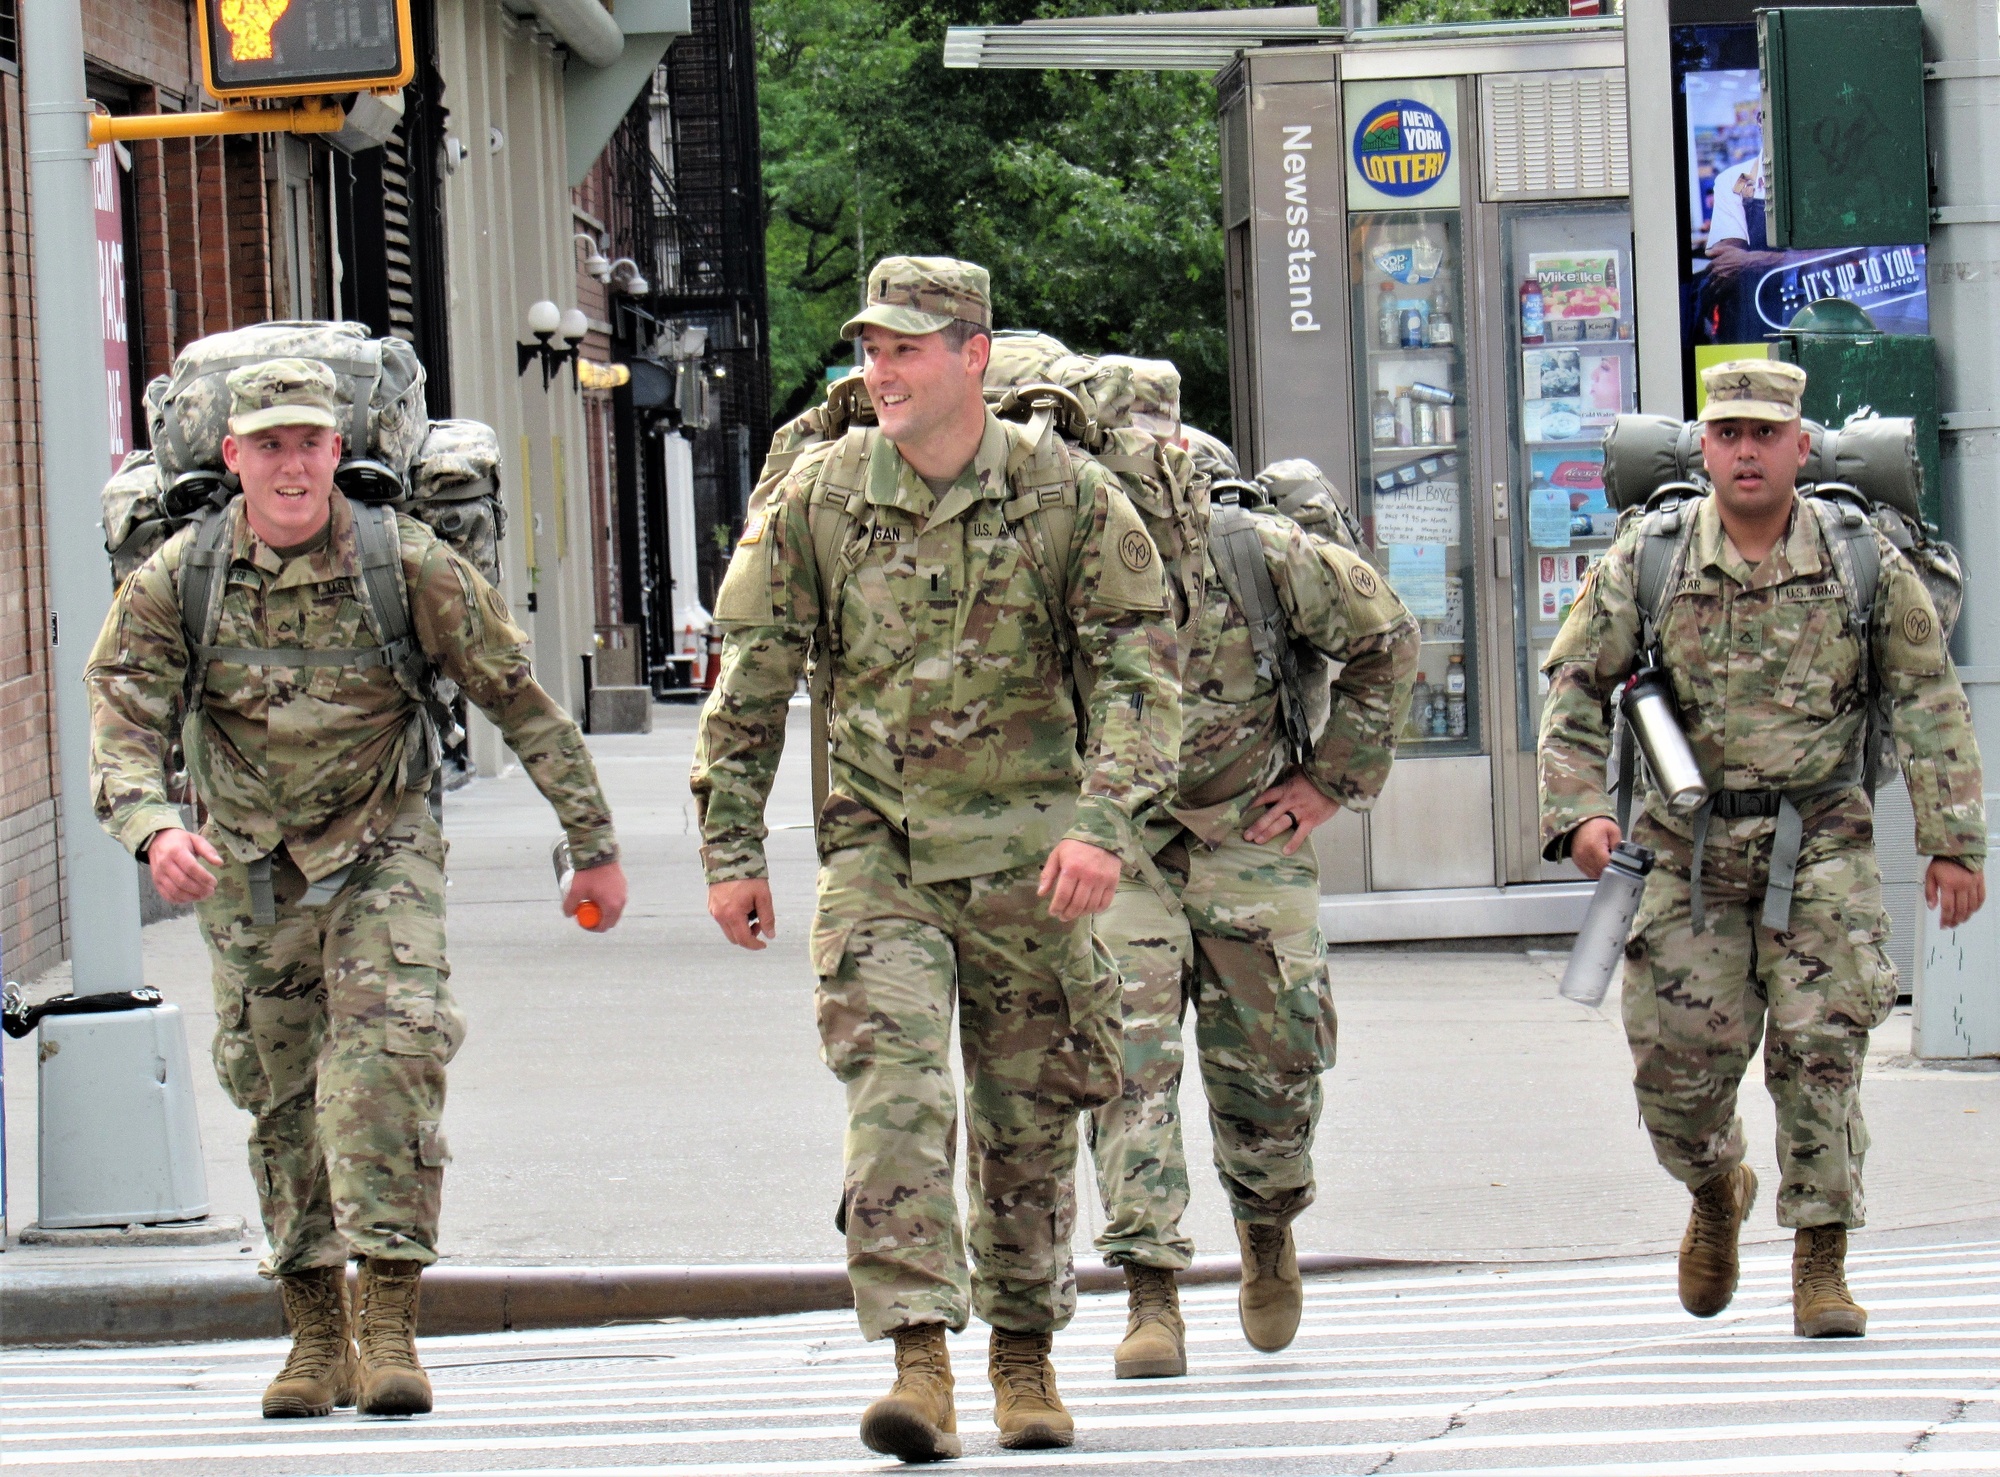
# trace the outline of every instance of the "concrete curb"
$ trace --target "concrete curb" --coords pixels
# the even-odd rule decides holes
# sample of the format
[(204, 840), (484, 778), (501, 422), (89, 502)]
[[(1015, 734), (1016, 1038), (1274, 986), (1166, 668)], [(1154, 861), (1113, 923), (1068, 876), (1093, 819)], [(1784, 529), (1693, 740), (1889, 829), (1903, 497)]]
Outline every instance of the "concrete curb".
[[(845, 1267), (837, 1264), (755, 1264), (728, 1266), (433, 1267), (424, 1277), (420, 1332), (427, 1336), (595, 1326), (673, 1318), (734, 1319), (851, 1307), (852, 1297)], [(283, 1331), (276, 1292), (250, 1265), (194, 1265), (112, 1271), (0, 1270), (0, 1346), (90, 1346), (110, 1344), (196, 1342), (280, 1337)], [(1424, 1261), (1306, 1253), (1298, 1257), (1302, 1273), (1318, 1276), (1357, 1270), (1435, 1265)], [(1185, 1286), (1238, 1281), (1236, 1257), (1201, 1257), (1179, 1278)], [(1080, 1290), (1105, 1291), (1123, 1287), (1122, 1272), (1093, 1264), (1076, 1270)]]

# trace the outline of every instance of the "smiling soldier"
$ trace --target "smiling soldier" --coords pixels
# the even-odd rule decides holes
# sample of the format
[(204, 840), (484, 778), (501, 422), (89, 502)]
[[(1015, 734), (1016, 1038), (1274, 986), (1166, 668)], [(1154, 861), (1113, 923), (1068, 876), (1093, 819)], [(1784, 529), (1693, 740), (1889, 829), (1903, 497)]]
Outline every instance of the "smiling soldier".
[(1794, 1230), (1794, 1328), (1801, 1337), (1860, 1336), (1867, 1322), (1844, 1282), (1847, 1231), (1865, 1223), (1862, 1166), (1868, 1140), (1858, 1093), (1869, 1037), (1896, 1001), (1865, 775), (1870, 697), (1879, 689), (1892, 701), (1894, 748), (1907, 778), (1918, 852), (1931, 856), (1924, 895), (1952, 929), (1981, 907), (1986, 839), (1980, 763), (1967, 705), (1928, 594), (1914, 566), (1869, 523), (1848, 524), (1833, 501), (1794, 490), (1811, 443), (1799, 417), (1806, 375), (1792, 364), (1747, 359), (1705, 370), (1703, 458), (1713, 494), (1636, 521), (1598, 563), (1544, 664), (1550, 684), (1539, 744), (1545, 851), (1599, 877), (1622, 833), (1605, 790), (1609, 706), (1622, 682), (1644, 661), (1664, 666), (1711, 798), (1694, 816), (1674, 815), (1650, 788), (1633, 836), (1658, 856), (1627, 944), (1623, 1009), (1640, 1111), (1660, 1162), (1693, 1193), (1679, 1260), (1680, 1300), (1697, 1317), (1720, 1313), (1738, 1286), (1738, 1233), (1757, 1191), (1736, 1106), (1739, 1082), (1762, 1035), (1765, 1079), (1777, 1107), (1778, 1222)]
[[(1076, 1304), (1071, 1259), (1078, 1112), (1119, 1092), (1118, 980), (1094, 946), (1088, 917), (1111, 903), (1139, 808), (1169, 786), (1179, 733), (1174, 636), (1160, 559), (1136, 512), (1110, 476), (1047, 429), (1000, 422), (983, 402), (991, 320), (985, 269), (950, 259), (894, 257), (869, 272), (868, 304), (843, 331), (863, 340), (866, 388), (880, 422), (806, 451), (749, 517), (715, 607), (726, 636), (720, 680), (704, 711), (694, 773), (712, 915), (734, 944), (760, 949), (776, 929), (762, 843), (788, 708), (810, 649), (831, 694), (830, 793), (818, 817), (819, 899), (810, 939), (824, 1060), (847, 1086), (846, 1170), (840, 1217), (862, 1332), (895, 1340), (895, 1386), (862, 1415), (861, 1437), (871, 1449), (915, 1461), (960, 1453), (946, 1336), (976, 1312), (992, 1329), (988, 1364), (1002, 1446), (1069, 1446), (1075, 1427), (1056, 1390), (1049, 1349)], [(967, 1083), (971, 1279), (953, 1189), (958, 1122), (948, 1036), (955, 1005)]]
[[(262, 1404), (266, 1417), (327, 1415), (336, 1404), (383, 1416), (428, 1412), (433, 1394), (414, 1347), (420, 1272), (437, 1258), (446, 1069), (465, 1032), (446, 980), (444, 841), (429, 799), (438, 758), (422, 694), (426, 663), (453, 681), (496, 725), (562, 821), (578, 868), (565, 910), (595, 900), (612, 928), (627, 898), (610, 815), (578, 727), (539, 686), (500, 595), (421, 523), (335, 492), (341, 407), (331, 371), (313, 360), (281, 358), (234, 370), (224, 458), (243, 494), (170, 539), (120, 588), (88, 664), (96, 812), (107, 829), (145, 863), (166, 900), (194, 904), (214, 965), (216, 1071), (234, 1103), (256, 1115), (249, 1153), (271, 1254), (261, 1271), (278, 1282), (295, 1343)], [(208, 821), (191, 833), (165, 792), (163, 764), (179, 713), (188, 768)], [(371, 626), (389, 600), (406, 616), (407, 639), (393, 642)], [(348, 1313), (345, 1267), (361, 1261), (359, 1315)], [(379, 601), (362, 587), (372, 578), (390, 581)]]

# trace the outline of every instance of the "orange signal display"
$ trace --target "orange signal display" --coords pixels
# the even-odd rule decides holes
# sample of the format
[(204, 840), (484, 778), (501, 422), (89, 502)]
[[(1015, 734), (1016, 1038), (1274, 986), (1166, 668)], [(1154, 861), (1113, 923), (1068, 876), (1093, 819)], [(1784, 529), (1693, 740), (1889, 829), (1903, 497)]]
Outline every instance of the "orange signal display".
[(197, 7), (205, 89), (220, 101), (279, 97), (298, 98), (400, 88), (416, 73), (410, 0), (199, 0)]

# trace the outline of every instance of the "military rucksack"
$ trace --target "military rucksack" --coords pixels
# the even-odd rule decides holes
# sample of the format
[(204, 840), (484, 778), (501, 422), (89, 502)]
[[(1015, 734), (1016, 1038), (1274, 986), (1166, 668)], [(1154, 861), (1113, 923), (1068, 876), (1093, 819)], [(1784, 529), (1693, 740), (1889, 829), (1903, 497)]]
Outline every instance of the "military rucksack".
[(1295, 763), (1306, 763), (1331, 714), (1330, 663), (1318, 647), (1291, 632), (1251, 514), (1255, 512), (1286, 517), (1315, 539), (1329, 542), (1366, 557), (1360, 530), (1318, 467), (1302, 458), (1271, 463), (1253, 482), (1225, 478), (1209, 485), (1212, 562), (1226, 593), (1247, 622), (1259, 677), (1277, 680), (1282, 720)]
[[(1941, 640), (1947, 644), (1963, 606), (1964, 577), (1958, 553), (1921, 516), (1922, 471), (1910, 419), (1857, 414), (1837, 431), (1805, 420), (1813, 445), (1800, 474), (1802, 502), (1816, 517), (1842, 587), (1849, 625), (1863, 653), (1866, 718), (1856, 751), (1843, 769), (1840, 783), (1861, 783), (1870, 796), (1898, 773), (1893, 743), (1893, 700), (1878, 680), (1873, 653), (1874, 608), (1880, 582), (1879, 532), (1910, 561), (1935, 606)], [(1636, 559), (1636, 597), (1641, 619), (1641, 650), (1657, 660), (1659, 628), (1684, 566), (1699, 501), (1711, 492), (1701, 469), (1699, 427), (1655, 417), (1619, 416), (1606, 438), (1606, 497), (1618, 511), (1620, 532), (1637, 520), (1643, 527)], [(1621, 815), (1629, 813), (1635, 763), (1620, 744), (1612, 787), (1619, 792)]]
[(375, 502), (402, 496), (402, 484), (426, 434), (425, 371), (410, 343), (394, 338), (374, 339), (365, 325), (351, 322), (273, 321), (207, 336), (181, 350), (169, 374), (149, 385), (146, 395), (151, 446), (168, 489), (184, 476), (208, 476), (222, 469), (221, 448), (231, 405), (225, 380), (235, 369), (279, 357), (303, 358), (324, 364), (335, 376), (338, 399), (344, 407), (342, 462), (335, 479), (343, 492)]
[(502, 577), (500, 546), (506, 531), (506, 510), (501, 495), (501, 457), (498, 436), (492, 427), (478, 420), (458, 419), (433, 420), (407, 472), (408, 494), (397, 506), (426, 525), (447, 545), (479, 571), (489, 584), (499, 587)]

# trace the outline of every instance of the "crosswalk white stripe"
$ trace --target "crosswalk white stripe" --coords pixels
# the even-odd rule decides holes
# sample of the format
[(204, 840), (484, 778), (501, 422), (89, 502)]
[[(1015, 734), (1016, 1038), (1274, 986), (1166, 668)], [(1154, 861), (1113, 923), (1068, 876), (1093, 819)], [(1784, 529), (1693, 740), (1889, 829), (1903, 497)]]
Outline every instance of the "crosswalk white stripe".
[[(1710, 1441), (1802, 1440), (1816, 1437), (1881, 1435), (1915, 1438), (1926, 1432), (1925, 1424), (1857, 1421), (1664, 1430), (1660, 1429), (1443, 1437), (1419, 1443), (1377, 1441), (1297, 1446), (1208, 1449), (1167, 1448), (1125, 1452), (1073, 1450), (1040, 1454), (1039, 1464), (1066, 1467), (1172, 1464), (1215, 1461), (1249, 1462), (1396, 1454), (1401, 1472), (1406, 1458), (1457, 1452), (1550, 1449), (1617, 1443), (1639, 1445)], [(808, 1474), (876, 1473), (908, 1469), (866, 1458), (798, 1461), (571, 1466), (555, 1468), (454, 1469), (454, 1477), (804, 1477)], [(1801, 1459), (1865, 1464), (1828, 1467), (1828, 1471), (1911, 1471), (1923, 1468), (1899, 1466), (1917, 1455), (1901, 1449), (1895, 1452), (1829, 1454)], [(1535, 1471), (1571, 1477), (1592, 1471), (1617, 1472), (1623, 1477), (1664, 1477), (1667, 1467), (1650, 1462), (1504, 1470), (1515, 1475)], [(1010, 1467), (1017, 1470), (1030, 1459), (1017, 1454), (963, 1457), (940, 1471)], [(1756, 1463), (1758, 1458), (1730, 1459), (1726, 1465), (1700, 1464), (1707, 1473), (1764, 1470), (1737, 1462)], [(2000, 1434), (2000, 1423), (1966, 1423), (1949, 1429), (1970, 1434)], [(1930, 1470), (2000, 1470), (2000, 1453), (1980, 1454), (1987, 1465), (1934, 1468)], [(1818, 1469), (1808, 1466), (1770, 1469), (1811, 1472)], [(1452, 1468), (1456, 1477), (1474, 1477), (1468, 1469)], [(413, 1472), (382, 1477), (432, 1477)]]
[[(1198, 1404), (1225, 1399), (1237, 1405), (1332, 1399), (1376, 1399), (1459, 1395), (1474, 1403), (1487, 1395), (1506, 1396), (1531, 1381), (1534, 1390), (1557, 1391), (1590, 1385), (1702, 1387), (1684, 1391), (1679, 1398), (1726, 1405), (1748, 1394), (1769, 1395), (1783, 1392), (1743, 1390), (1740, 1385), (1717, 1391), (1712, 1373), (1672, 1375), (1563, 1375), (1557, 1378), (1332, 1388), (1261, 1388), (1220, 1392), (1161, 1385), (1094, 1393), (1093, 1408)], [(424, 1421), (425, 1430), (663, 1421), (755, 1420), (765, 1412), (757, 1407), (696, 1408), (742, 1395), (736, 1390), (727, 1395), (691, 1395), (671, 1404), (656, 1391), (648, 1401), (568, 1399), (554, 1412), (521, 1414), (506, 1400), (482, 1404), (452, 1397), (448, 1414)], [(1928, 1396), (1942, 1394), (1917, 1382), (1954, 1381), (1951, 1390), (1960, 1390), (1967, 1378), (2000, 1380), (2000, 1368), (1942, 1370), (1929, 1374), (1892, 1370), (1807, 1371), (1750, 1376), (1758, 1384), (1824, 1385), (1870, 1379), (1904, 1381), (1909, 1395)], [(246, 1412), (236, 1420), (214, 1425), (216, 1417), (195, 1412), (179, 1418), (183, 1422), (210, 1421), (208, 1427), (173, 1426), (170, 1415), (94, 1417), (92, 1425), (162, 1423), (157, 1430), (122, 1430), (121, 1440), (227, 1435), (250, 1430), (269, 1430), (258, 1413)], [(881, 1392), (878, 1386), (812, 1392), (817, 1405), (787, 1404), (791, 1416), (855, 1414)], [(83, 1423), (70, 1418), (56, 1428), (37, 1430), (46, 1422), (12, 1421), (19, 1439), (46, 1441), (101, 1440), (99, 1431), (74, 1429)], [(958, 1398), (958, 1409), (977, 1413), (991, 1408), (991, 1396), (969, 1385)], [(1845, 1389), (1810, 1391), (1815, 1400), (1855, 1398)], [(1063, 1379), (1060, 1384), (1071, 1399), (1090, 1383)], [(502, 1411), (505, 1415), (473, 1417), (477, 1411)]]
[[(268, 1440), (183, 1446), (160, 1444), (89, 1451), (37, 1450), (11, 1453), (6, 1465), (116, 1463), (127, 1465), (278, 1455), (297, 1456), (350, 1455), (368, 1447), (389, 1448), (401, 1453), (455, 1453), (709, 1444), (715, 1445), (854, 1438), (853, 1421), (814, 1426), (729, 1428), (710, 1431), (607, 1432), (574, 1436), (422, 1437), (408, 1434), (429, 1426), (355, 1419), (337, 1428), (344, 1439), (329, 1440), (319, 1436), (292, 1440), (273, 1430)], [(1448, 1420), (1468, 1413), (1631, 1410), (1681, 1407), (1703, 1397), (1676, 1394), (1655, 1396), (1507, 1397), (1491, 1401), (1373, 1406), (1345, 1406), (1277, 1411), (1152, 1412), (1125, 1416), (1076, 1415), (1077, 1431), (1330, 1424), (1376, 1420)], [(1716, 1393), (1702, 1402), (1711, 1407), (1799, 1404), (1855, 1399), (1976, 1402), (1993, 1398), (1990, 1387), (1915, 1391), (1890, 1388), (1839, 1392)], [(749, 1418), (792, 1418), (796, 1412), (757, 1412)]]

